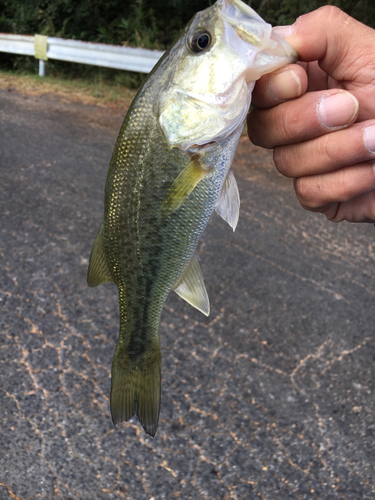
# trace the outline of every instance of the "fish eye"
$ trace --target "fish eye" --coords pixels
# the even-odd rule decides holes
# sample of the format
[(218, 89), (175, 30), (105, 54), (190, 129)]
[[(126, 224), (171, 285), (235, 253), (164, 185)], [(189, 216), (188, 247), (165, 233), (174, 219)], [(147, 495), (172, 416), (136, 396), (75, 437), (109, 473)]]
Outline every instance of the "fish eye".
[(189, 42), (189, 46), (191, 50), (195, 53), (198, 53), (203, 51), (209, 47), (211, 43), (212, 39), (211, 34), (206, 30), (196, 30), (192, 35)]

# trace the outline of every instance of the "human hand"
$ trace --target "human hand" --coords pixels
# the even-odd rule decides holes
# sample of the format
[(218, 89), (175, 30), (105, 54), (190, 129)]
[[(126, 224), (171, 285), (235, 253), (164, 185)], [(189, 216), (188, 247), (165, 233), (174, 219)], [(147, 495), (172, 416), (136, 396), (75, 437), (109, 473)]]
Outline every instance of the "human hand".
[(326, 6), (301, 17), (290, 27), (276, 29), (299, 54), (301, 63), (289, 65), (263, 77), (257, 82), (253, 94), (253, 103), (256, 107), (248, 116), (248, 131), (250, 140), (255, 144), (268, 148), (274, 148), (274, 159), (277, 169), (286, 176), (294, 179), (294, 186), (299, 201), (305, 209), (324, 213), (329, 220), (336, 222), (346, 220), (354, 222), (375, 222), (375, 31), (353, 19), (336, 7)]

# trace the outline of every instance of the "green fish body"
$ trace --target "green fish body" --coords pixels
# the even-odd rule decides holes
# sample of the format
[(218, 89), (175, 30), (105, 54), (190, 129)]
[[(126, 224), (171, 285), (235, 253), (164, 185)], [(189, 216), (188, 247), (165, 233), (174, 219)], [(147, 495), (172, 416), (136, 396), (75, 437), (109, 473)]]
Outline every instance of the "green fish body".
[[(250, 8), (238, 0), (222, 0), (195, 16), (181, 37), (162, 58), (140, 88), (125, 118), (116, 143), (106, 180), (104, 217), (91, 253), (88, 274), (88, 285), (93, 286), (112, 281), (119, 287), (120, 331), (112, 366), (111, 408), (113, 423), (129, 420), (136, 413), (146, 432), (154, 436), (158, 425), (161, 389), (161, 355), (158, 331), (161, 312), (168, 293), (173, 290), (204, 314), (209, 315), (209, 303), (199, 263), (195, 252), (200, 238), (215, 208), (234, 229), (238, 221), (239, 203), (238, 189), (230, 169), (250, 102), (254, 80), (250, 80), (246, 57), (236, 63), (236, 50), (228, 41), (225, 29), (238, 38), (240, 46), (263, 41), (258, 31), (255, 36), (246, 25), (246, 17), (268, 27)], [(268, 71), (292, 61), (295, 55), (291, 48), (281, 41), (277, 57), (266, 48), (262, 54), (269, 52), (273, 60)], [(223, 67), (234, 74), (223, 85)], [(265, 65), (263, 61), (259, 79)]]

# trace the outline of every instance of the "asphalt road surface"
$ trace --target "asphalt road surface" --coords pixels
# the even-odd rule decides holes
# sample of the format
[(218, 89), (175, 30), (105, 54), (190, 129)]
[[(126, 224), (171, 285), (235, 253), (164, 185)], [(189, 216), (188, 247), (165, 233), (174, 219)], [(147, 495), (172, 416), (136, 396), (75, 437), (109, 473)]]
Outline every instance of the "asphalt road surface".
[(162, 404), (159, 427), (155, 440), (145, 434), (136, 420), (113, 427), (109, 411), (110, 367), (118, 332), (117, 288), (111, 283), (91, 290), (86, 284), (88, 257), (102, 217), (104, 184), (110, 157), (124, 112), (25, 96), (0, 90), (1, 237), (0, 242), (0, 500), (59, 499), (63, 500), (258, 499), (370, 500), (375, 498), (375, 406), (374, 402), (375, 230), (373, 225), (330, 224), (323, 216), (302, 211), (294, 196), (291, 183), (279, 175), (272, 166), (270, 153), (251, 146), (243, 136), (233, 167), (242, 199), (239, 225), (235, 233), (215, 213), (201, 241), (199, 253), (212, 308), (208, 319), (174, 294), (170, 294), (162, 315), (160, 330), (162, 349)]

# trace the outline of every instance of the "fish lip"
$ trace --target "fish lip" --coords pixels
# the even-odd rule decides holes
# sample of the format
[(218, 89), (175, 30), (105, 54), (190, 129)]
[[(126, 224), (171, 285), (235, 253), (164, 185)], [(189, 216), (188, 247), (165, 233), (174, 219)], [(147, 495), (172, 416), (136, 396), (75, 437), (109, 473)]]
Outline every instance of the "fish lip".
[(229, 4), (236, 8), (247, 16), (257, 20), (263, 23), (265, 22), (261, 16), (253, 9), (248, 5), (246, 4), (241, 0), (224, 0), (224, 2)]
[[(291, 62), (295, 62), (299, 59), (299, 55), (293, 47), (277, 33), (273, 31), (272, 26), (268, 23), (260, 16), (251, 7), (240, 0), (222, 0), (220, 8), (220, 14), (225, 21), (232, 27), (240, 38), (246, 42), (256, 47), (262, 47), (265, 41), (264, 38), (259, 38), (256, 34), (241, 27), (241, 23), (238, 23), (239, 19), (232, 17), (227, 11), (229, 5), (244, 15), (249, 20), (258, 22), (263, 26), (268, 25), (268, 29), (270, 30), (269, 37), (270, 42), (276, 42), (286, 55), (291, 58)], [(261, 52), (266, 52), (270, 48), (266, 46)]]
[(272, 31), (271, 39), (275, 40), (277, 42), (281, 45), (285, 52), (285, 53), (290, 55), (294, 60), (293, 62), (295, 62), (299, 59), (299, 55), (298, 53), (286, 40), (273, 30)]
[[(289, 59), (289, 65), (297, 62), (299, 58), (299, 55), (295, 49), (285, 40), (278, 34), (272, 30), (271, 37), (270, 35), (270, 40), (277, 43), (277, 48), (279, 52), (275, 52), (271, 51), (269, 46), (265, 46), (263, 50), (259, 50), (257, 54), (255, 60), (259, 57), (264, 54), (271, 54), (281, 56)], [(276, 70), (279, 66), (275, 64), (275, 65), (272, 71)], [(284, 53), (280, 53), (281, 50)]]
[[(238, 20), (230, 16), (226, 11), (226, 9), (220, 9), (220, 14), (223, 21), (229, 24), (235, 31), (238, 36), (246, 42), (256, 47), (262, 47), (262, 40), (253, 33), (241, 27), (241, 24), (239, 24)], [(250, 14), (246, 13), (246, 17), (251, 20), (261, 23), (263, 25), (268, 24), (260, 18), (255, 17)], [(229, 2), (234, 6), (237, 7), (233, 2)]]

